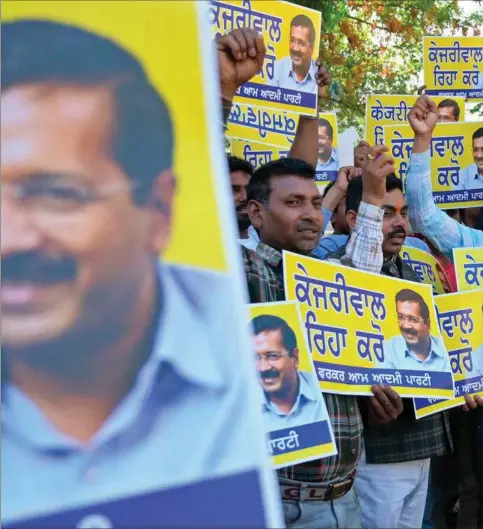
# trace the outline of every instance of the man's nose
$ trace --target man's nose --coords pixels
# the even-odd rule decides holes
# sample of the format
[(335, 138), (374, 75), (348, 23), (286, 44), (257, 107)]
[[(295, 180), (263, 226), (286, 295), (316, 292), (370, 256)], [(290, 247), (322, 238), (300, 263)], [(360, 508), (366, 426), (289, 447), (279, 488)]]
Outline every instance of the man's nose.
[(392, 227), (393, 229), (398, 228), (402, 228), (406, 233), (407, 231), (407, 219), (402, 214), (398, 213), (396, 213), (393, 219)]
[(246, 189), (242, 189), (240, 192), (240, 202), (246, 202), (247, 200), (247, 191)]
[(41, 231), (36, 223), (34, 218), (23, 208), (14, 201), (7, 198), (2, 193), (1, 208), (1, 253), (2, 257), (15, 253), (28, 251), (36, 249), (41, 245), (42, 237)]
[(307, 205), (302, 211), (301, 216), (302, 220), (309, 220), (313, 222), (318, 228), (322, 228), (324, 219), (322, 209), (311, 204), (307, 204)]
[(268, 361), (264, 356), (261, 356), (259, 361), (258, 364), (258, 369), (260, 373), (266, 372), (271, 370), (271, 365)]

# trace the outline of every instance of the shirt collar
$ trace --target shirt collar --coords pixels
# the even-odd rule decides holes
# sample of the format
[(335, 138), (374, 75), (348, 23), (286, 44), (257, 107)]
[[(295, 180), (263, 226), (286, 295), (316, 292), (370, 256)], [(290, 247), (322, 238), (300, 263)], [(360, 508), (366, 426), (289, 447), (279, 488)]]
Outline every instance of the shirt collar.
[[(286, 415), (289, 415), (295, 411), (300, 407), (302, 400), (309, 401), (317, 401), (318, 397), (313, 388), (309, 384), (306, 379), (301, 372), (298, 372), (299, 390), (298, 394), (293, 407), (291, 411)], [(267, 412), (270, 409), (274, 409), (278, 411), (278, 408), (268, 399), (266, 394), (264, 394), (264, 407)]]
[(421, 363), (425, 363), (430, 361), (431, 357), (435, 356), (440, 358), (444, 358), (444, 354), (441, 348), (436, 340), (433, 336), (430, 336), (431, 348), (430, 352), (426, 360), (422, 361), (415, 356), (406, 346), (405, 349), (405, 357), (409, 356), (416, 359)]
[[(160, 266), (165, 310), (158, 323), (152, 357), (148, 363), (152, 362), (155, 369), (163, 362), (168, 362), (180, 376), (188, 381), (198, 385), (221, 389), (226, 383), (221, 367), (216, 360), (215, 355), (211, 354), (211, 347), (208, 339), (210, 322), (208, 314), (201, 310), (179, 282), (177, 275), (181, 270), (183, 274), (190, 274), (189, 268)], [(186, 333), (181, 332), (183, 327), (190, 330)]]
[(308, 80), (315, 79), (314, 72), (313, 72), (315, 65), (314, 61), (312, 59), (308, 70), (308, 71), (306, 75), (302, 81), (298, 81), (295, 75), (295, 73), (293, 67), (293, 63), (290, 58), (291, 69), (289, 71), (289, 77), (293, 77), (295, 81), (299, 84), (301, 84)]
[(467, 170), (471, 176), (472, 175), (473, 175), (473, 179), (476, 180), (483, 180), (483, 174), (480, 174), (477, 167), (476, 163), (474, 163), (469, 166), (468, 166)]
[(319, 163), (322, 167), (323, 166), (327, 165), (333, 162), (337, 162), (338, 158), (337, 159), (337, 154), (334, 149), (332, 149), (331, 154), (329, 158), (325, 163), (318, 159), (318, 165)]
[(275, 249), (260, 241), (257, 246), (255, 250), (256, 255), (268, 263), (271, 267), (277, 267), (281, 265), (282, 261), (282, 253)]

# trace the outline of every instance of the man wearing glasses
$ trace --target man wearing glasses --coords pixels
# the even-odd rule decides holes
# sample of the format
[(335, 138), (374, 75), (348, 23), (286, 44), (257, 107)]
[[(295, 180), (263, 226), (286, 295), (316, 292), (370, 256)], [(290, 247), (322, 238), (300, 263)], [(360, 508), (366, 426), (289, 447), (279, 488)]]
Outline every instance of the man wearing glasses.
[(392, 338), (384, 343), (384, 352), (385, 360), (383, 366), (385, 368), (415, 370), (449, 372), (451, 371), (449, 359), (441, 339), (430, 335), (430, 315), (428, 306), (420, 294), (410, 289), (403, 289), (397, 293), (395, 298), (398, 324), (401, 335)]
[(291, 20), (290, 40), (289, 49), (291, 56), (278, 60), (275, 64), (273, 84), (283, 89), (288, 89), (301, 92), (316, 94), (317, 90), (316, 78), (317, 68), (316, 62), (312, 58), (314, 52), (315, 40), (316, 35), (314, 25), (310, 18), (305, 15), (298, 15)]
[(299, 362), (299, 353), (296, 336), (292, 328), (282, 319), (276, 316), (268, 315), (261, 315), (252, 320), (254, 339), (254, 345), (258, 371), (265, 397), (263, 407), (269, 431), (281, 429), (319, 421), (324, 417), (324, 409), (321, 392), (314, 374), (298, 370)]

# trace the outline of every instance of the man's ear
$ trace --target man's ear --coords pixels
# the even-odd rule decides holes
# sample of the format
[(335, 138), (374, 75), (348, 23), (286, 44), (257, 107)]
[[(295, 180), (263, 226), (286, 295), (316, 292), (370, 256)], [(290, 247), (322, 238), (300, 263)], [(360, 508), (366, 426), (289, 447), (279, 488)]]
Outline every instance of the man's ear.
[(160, 173), (153, 183), (146, 205), (149, 213), (149, 228), (148, 239), (150, 246), (150, 250), (154, 253), (159, 254), (165, 249), (169, 242), (171, 237), (172, 227), (173, 201), (176, 187), (175, 182), (175, 177), (171, 168)]
[(346, 212), (346, 220), (349, 227), (351, 231), (355, 228), (356, 224), (357, 217), (357, 213), (355, 211), (351, 210), (350, 210)]
[(249, 200), (247, 205), (248, 215), (251, 223), (254, 228), (259, 229), (263, 226), (263, 219), (265, 211), (265, 207), (260, 203), (254, 200)]

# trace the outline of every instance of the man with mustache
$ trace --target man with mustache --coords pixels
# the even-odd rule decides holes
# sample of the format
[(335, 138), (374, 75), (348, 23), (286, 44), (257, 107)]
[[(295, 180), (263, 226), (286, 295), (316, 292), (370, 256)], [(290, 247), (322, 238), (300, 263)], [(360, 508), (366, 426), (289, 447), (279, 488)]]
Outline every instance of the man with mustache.
[[(361, 502), (363, 527), (369, 529), (410, 529), (421, 527), (425, 506), (431, 458), (443, 455), (451, 451), (452, 443), (447, 414), (443, 412), (416, 421), (412, 399), (403, 399), (403, 411), (391, 425), (375, 421), (374, 408), (364, 397), (359, 402), (364, 424), (364, 442), (365, 452), (361, 457), (355, 482), (356, 490)], [(421, 282), (414, 271), (400, 259), (399, 253), (408, 232), (408, 208), (400, 180), (391, 171), (385, 182), (385, 195), (382, 201), (383, 219), (379, 225), (378, 242), (374, 252), (382, 262), (378, 273), (408, 281)], [(352, 233), (349, 239), (350, 243), (361, 212), (360, 206), (365, 186), (363, 178), (353, 178), (349, 184), (346, 197), (346, 217)], [(381, 145), (372, 148), (373, 168), (385, 163), (393, 168), (394, 160), (386, 154), (388, 148)], [(328, 256), (329, 260), (344, 262), (346, 251), (344, 247)], [(367, 178), (368, 164), (361, 174)], [(373, 271), (369, 266), (357, 266), (362, 269)], [(404, 312), (404, 318), (410, 316)]]
[(392, 338), (384, 343), (384, 362), (381, 367), (391, 369), (400, 369), (430, 371), (451, 372), (450, 362), (441, 338), (430, 335), (431, 323), (429, 309), (424, 299), (416, 292), (410, 289), (403, 289), (396, 294), (395, 302), (398, 325), (401, 335)]
[(458, 190), (479, 190), (483, 189), (483, 126), (474, 131), (472, 138), (472, 151), (474, 162), (461, 171), (459, 177), (460, 178), (459, 185), (454, 188)]
[(283, 89), (288, 89), (300, 92), (315, 94), (317, 93), (316, 75), (317, 71), (317, 67), (313, 57), (316, 37), (314, 24), (308, 16), (302, 14), (294, 17), (291, 22), (290, 29), (290, 41), (289, 46), (290, 56), (279, 60), (275, 62), (273, 84)]
[[(174, 159), (174, 126), (169, 108), (134, 55), (110, 39), (82, 28), (51, 21), (30, 19), (2, 24), (2, 250), (2, 521), (11, 521), (71, 508), (36, 523), (44, 527), (81, 527), (80, 517), (109, 511), (113, 526), (135, 524), (131, 516), (142, 516), (141, 525), (197, 525), (206, 512), (203, 489), (189, 496), (189, 512), (182, 514), (176, 500), (166, 501), (155, 495), (174, 484), (196, 486), (196, 482), (226, 474), (233, 466), (253, 472), (257, 446), (246, 433), (246, 422), (252, 412), (246, 396), (246, 379), (241, 372), (238, 384), (232, 378), (237, 356), (244, 353), (231, 332), (236, 328), (226, 275), (162, 263), (158, 260), (170, 239), (175, 188)], [(264, 55), (263, 39), (248, 29), (237, 35), (245, 50), (255, 47), (249, 58), (236, 62), (230, 34), (217, 40), (222, 96), (229, 101), (239, 87), (260, 69)], [(212, 519), (220, 523), (221, 513), (215, 512)], [(247, 510), (242, 504), (236, 520)], [(233, 513), (228, 516), (225, 525), (233, 522)]]
[[(313, 166), (300, 160), (288, 158), (269, 163), (255, 171), (248, 186), (248, 211), (251, 222), (260, 234), (260, 242), (253, 252), (242, 247), (250, 303), (285, 301), (282, 251), (289, 251), (303, 255), (311, 255), (319, 240), (323, 225), (322, 198), (314, 181), (316, 157)], [(278, 470), (287, 527), (327, 529), (337, 527), (361, 528), (359, 502), (352, 489), (356, 470), (362, 447), (362, 424), (356, 397), (325, 393), (325, 400), (338, 451), (338, 455)], [(380, 206), (384, 197), (386, 171), (394, 168), (382, 164), (369, 173), (361, 206), (361, 212), (348, 245), (346, 259), (353, 266), (375, 270), (381, 267), (383, 259), (375, 260), (373, 250), (377, 243), (382, 217)], [(388, 423), (395, 420), (402, 410), (401, 398), (390, 388), (374, 386), (370, 405), (376, 419)], [(315, 149), (317, 131), (315, 126), (311, 147)]]
[(263, 408), (269, 431), (316, 422), (323, 417), (323, 402), (317, 379), (312, 373), (299, 371), (299, 353), (295, 332), (283, 319), (272, 315), (260, 315), (252, 320), (254, 339), (254, 346), (258, 371), (265, 397)]
[[(362, 170), (358, 167), (342, 167), (339, 171), (336, 181), (332, 183), (324, 190), (323, 199), (324, 214), (329, 218), (332, 223), (334, 230), (333, 234), (321, 238), (313, 254), (320, 259), (327, 259), (327, 257), (346, 245), (350, 234), (350, 227), (347, 221), (346, 212), (346, 195), (349, 182), (356, 176), (360, 176)], [(430, 251), (426, 243), (415, 237), (406, 237), (404, 243), (405, 245), (426, 251)], [(395, 185), (401, 187), (397, 181)]]

